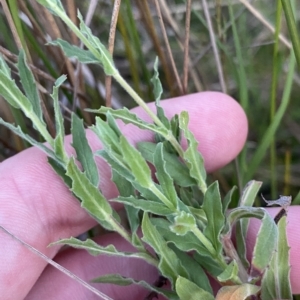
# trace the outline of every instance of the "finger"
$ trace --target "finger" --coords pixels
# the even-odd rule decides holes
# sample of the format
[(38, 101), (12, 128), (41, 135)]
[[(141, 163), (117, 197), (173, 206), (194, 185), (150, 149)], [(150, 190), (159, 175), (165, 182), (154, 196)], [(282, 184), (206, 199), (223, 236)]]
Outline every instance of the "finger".
[[(31, 148), (7, 160), (0, 165), (0, 180), (1, 184), (0, 193), (1, 208), (0, 215), (0, 224), (22, 239), (50, 257), (56, 254), (58, 247), (46, 248), (49, 243), (65, 237), (76, 236), (93, 226), (94, 222), (80, 207), (78, 201), (74, 199), (69, 191), (48, 164), (46, 156), (37, 149)], [(211, 171), (226, 164), (236, 156), (245, 142), (247, 131), (247, 123), (245, 115), (240, 106), (228, 96), (219, 93), (207, 92), (178, 98), (161, 102), (170, 117), (184, 109), (190, 113), (190, 128), (200, 142), (199, 148), (205, 158), (207, 170)], [(22, 299), (26, 294), (46, 265), (20, 245), (12, 242), (11, 238), (0, 232), (2, 241), (5, 246), (0, 249), (1, 258), (0, 294), (4, 296), (7, 291), (12, 299)], [(100, 166), (101, 182), (101, 188), (106, 197), (110, 198), (116, 195), (116, 191), (110, 180), (110, 172), (106, 165), (102, 162)], [(128, 138), (134, 142), (152, 138), (149, 134), (132, 127), (123, 125), (121, 129)], [(95, 150), (99, 147), (99, 143), (89, 130), (88, 134), (90, 143)], [(146, 115), (139, 109), (135, 109), (142, 118)], [(20, 283), (22, 289), (17, 285), (11, 285), (11, 281)], [(19, 269), (26, 273), (20, 275)]]

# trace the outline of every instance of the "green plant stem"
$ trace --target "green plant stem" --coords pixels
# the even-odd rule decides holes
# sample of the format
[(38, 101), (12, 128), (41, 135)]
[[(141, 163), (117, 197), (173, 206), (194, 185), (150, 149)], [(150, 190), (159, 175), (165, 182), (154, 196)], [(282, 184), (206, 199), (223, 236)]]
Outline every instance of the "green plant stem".
[[(112, 75), (115, 79), (126, 91), (134, 100), (137, 104), (143, 108), (157, 125), (161, 127), (165, 128), (164, 124), (160, 121), (158, 117), (154, 114), (148, 106), (132, 88), (124, 79), (119, 73), (115, 75)], [(183, 157), (183, 152), (184, 152), (181, 146), (178, 142), (173, 135), (171, 131), (169, 131), (168, 135), (164, 137), (173, 145), (173, 146), (181, 157)]]
[(281, 0), (282, 6), (284, 11), (287, 24), (293, 47), (293, 48), (298, 66), (299, 70), (300, 68), (300, 43), (295, 20), (290, 0)]
[(194, 233), (194, 234), (201, 242), (211, 254), (213, 258), (215, 258), (218, 262), (222, 269), (224, 269), (228, 266), (227, 265), (221, 256), (219, 256), (211, 243), (205, 236), (197, 227), (198, 226), (194, 226), (191, 231)]

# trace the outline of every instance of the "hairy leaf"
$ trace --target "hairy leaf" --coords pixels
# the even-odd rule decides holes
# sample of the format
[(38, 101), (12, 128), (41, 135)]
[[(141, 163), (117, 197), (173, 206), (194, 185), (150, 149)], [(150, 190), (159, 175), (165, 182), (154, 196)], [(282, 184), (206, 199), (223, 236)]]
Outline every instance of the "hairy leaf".
[(278, 225), (278, 240), (277, 251), (275, 251), (270, 264), (266, 270), (263, 276), (262, 283), (262, 289), (261, 294), (262, 300), (275, 299), (293, 299), (291, 290), (290, 277), (290, 272), (289, 251), (290, 249), (288, 245), (286, 230), (286, 215), (279, 220)]
[(66, 76), (62, 75), (57, 79), (53, 88), (53, 92), (51, 96), (54, 102), (55, 121), (56, 125), (56, 136), (54, 140), (54, 148), (56, 155), (62, 159), (63, 161), (67, 159), (67, 155), (64, 148), (64, 138), (65, 134), (63, 117), (60, 109), (58, 95), (58, 90), (60, 85), (66, 80)]
[(111, 207), (105, 198), (95, 185), (89, 180), (86, 174), (81, 172), (75, 163), (74, 158), (71, 158), (67, 166), (67, 174), (72, 180), (72, 192), (82, 201), (81, 206), (85, 209), (102, 225), (106, 228), (110, 230), (114, 230), (114, 228), (110, 225), (112, 217), (113, 211)]
[[(195, 180), (190, 177), (188, 168), (182, 163), (181, 163), (176, 155), (168, 153), (163, 148), (163, 153), (166, 164), (166, 170), (167, 172), (175, 182), (178, 186), (187, 187), (192, 186), (197, 184)], [(138, 149), (146, 160), (154, 165), (154, 155), (156, 148), (156, 144), (149, 142), (141, 142), (136, 145)]]
[(175, 253), (168, 247), (166, 242), (160, 234), (154, 225), (152, 225), (147, 213), (144, 213), (142, 224), (143, 240), (151, 246), (160, 257), (159, 268), (162, 275), (169, 279), (172, 285), (174, 284), (178, 275), (185, 276), (187, 275), (185, 270), (180, 263), (180, 262)]
[(218, 182), (215, 182), (209, 186), (204, 196), (203, 209), (205, 212), (207, 219), (207, 225), (204, 230), (204, 234), (212, 243), (218, 254), (222, 250), (222, 245), (220, 241), (220, 234), (224, 226), (225, 222), (225, 218), (223, 212), (222, 204), (220, 195)]
[(37, 89), (35, 79), (33, 75), (26, 62), (25, 52), (22, 49), (19, 54), (17, 67), (18, 67), (21, 82), (26, 96), (31, 103), (34, 112), (41, 122), (45, 122), (43, 120), (42, 112), (39, 95)]
[(197, 300), (201, 299), (210, 300), (214, 300), (214, 298), (212, 294), (206, 291), (198, 286), (194, 283), (187, 279), (183, 277), (179, 276), (176, 281), (176, 286), (175, 286), (177, 294), (179, 295), (180, 299), (187, 300)]
[(85, 130), (83, 125), (83, 121), (73, 113), (72, 116), (72, 126), (71, 130), (72, 134), (72, 145), (76, 151), (77, 158), (80, 162), (86, 174), (86, 176), (93, 185), (97, 187), (99, 183), (99, 178), (97, 166), (95, 162), (94, 156), (92, 151), (88, 143), (86, 136)]
[(133, 175), (134, 175), (135, 179), (142, 187), (146, 188), (150, 188), (153, 184), (153, 182), (151, 176), (151, 172), (149, 167), (144, 159), (138, 150), (136, 150), (133, 146), (129, 144), (125, 137), (121, 136), (120, 139), (120, 148), (124, 159), (128, 165), (131, 170)]
[(183, 211), (182, 211), (178, 213), (178, 215), (174, 218), (174, 222), (170, 227), (171, 231), (178, 235), (182, 235), (183, 236), (187, 234), (188, 232), (192, 230), (192, 228), (196, 226), (196, 222), (195, 219), (192, 214), (189, 214)]
[(98, 59), (88, 50), (86, 50), (82, 49), (77, 46), (69, 44), (67, 41), (61, 39), (57, 39), (57, 40), (49, 42), (48, 44), (58, 46), (62, 49), (66, 56), (70, 58), (72, 57), (76, 57), (77, 58), (79, 62), (86, 64), (98, 64), (100, 63)]
[(173, 300), (179, 300), (175, 292), (170, 291), (165, 289), (159, 288), (148, 283), (142, 280), (142, 281), (135, 280), (131, 278), (122, 276), (119, 274), (108, 274), (94, 279), (93, 278), (92, 282), (101, 283), (108, 283), (123, 286), (127, 286), (133, 284), (135, 284), (143, 287), (149, 290), (158, 294), (162, 295), (168, 299)]
[(202, 157), (198, 150), (198, 143), (192, 133), (188, 128), (189, 117), (188, 116), (188, 112), (184, 111), (180, 113), (179, 120), (180, 127), (184, 134), (184, 135), (188, 142), (188, 147), (184, 154), (184, 158), (186, 162), (190, 172), (191, 177), (196, 180), (201, 191), (205, 193), (207, 188), (205, 180), (206, 180), (206, 172), (204, 166), (204, 162)]
[(138, 199), (132, 196), (128, 197), (122, 197), (118, 196), (120, 197), (111, 200), (111, 201), (126, 204), (142, 210), (145, 211), (158, 215), (167, 216), (175, 212), (171, 210), (163, 204), (148, 200)]
[(107, 107), (102, 106), (100, 109), (96, 110), (92, 110), (88, 109), (87, 111), (95, 113), (103, 114), (107, 114), (109, 111), (114, 118), (122, 120), (125, 124), (132, 124), (140, 128), (145, 130), (149, 130), (167, 137), (168, 133), (168, 131), (166, 128), (158, 127), (156, 125), (148, 123), (139, 118), (133, 113), (130, 112), (127, 108), (119, 109), (115, 110)]
[(178, 205), (177, 202), (177, 195), (172, 178), (171, 178), (166, 169), (166, 162), (164, 158), (163, 148), (163, 144), (159, 143), (157, 146), (156, 150), (154, 153), (154, 163), (156, 170), (156, 177), (158, 180), (161, 187), (162, 191), (164, 194), (172, 204), (172, 206), (176, 209)]

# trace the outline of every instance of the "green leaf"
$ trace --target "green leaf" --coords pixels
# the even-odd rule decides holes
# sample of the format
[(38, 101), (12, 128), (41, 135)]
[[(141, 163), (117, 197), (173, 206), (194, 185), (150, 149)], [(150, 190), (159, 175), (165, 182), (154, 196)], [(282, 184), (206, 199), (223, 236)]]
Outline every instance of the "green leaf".
[[(195, 180), (190, 177), (188, 168), (182, 163), (181, 163), (176, 155), (168, 153), (163, 149), (164, 160), (166, 161), (166, 171), (171, 177), (175, 182), (178, 186), (187, 187), (192, 186), (197, 184)], [(154, 155), (156, 148), (156, 144), (149, 142), (141, 142), (136, 145), (138, 149), (146, 160), (154, 165)]]
[(122, 197), (118, 196), (120, 197), (111, 200), (111, 201), (116, 202), (117, 202), (132, 206), (138, 209), (152, 213), (158, 215), (167, 216), (175, 212), (171, 210), (163, 204), (158, 203), (153, 201), (140, 199), (136, 199), (134, 196), (126, 197)]
[(129, 168), (124, 163), (124, 162), (123, 158), (115, 154), (116, 153), (109, 152), (105, 150), (100, 150), (95, 152), (95, 154), (100, 156), (110, 165), (112, 169), (127, 180), (131, 182), (135, 181), (134, 180), (134, 177), (131, 172)]
[(222, 202), (223, 212), (224, 216), (231, 202), (233, 194), (237, 189), (237, 187), (235, 186), (233, 187), (232, 187), (228, 193), (227, 193)]
[(85, 45), (90, 49), (93, 48), (97, 50), (97, 58), (98, 60), (101, 64), (103, 68), (106, 75), (108, 75), (112, 76), (119, 72), (117, 70), (114, 65), (114, 63), (112, 57), (110, 53), (97, 37), (93, 35), (89, 27), (85, 24), (83, 19), (82, 16), (78, 10), (78, 17), (80, 21), (80, 30), (86, 37), (88, 39), (89, 45)]
[(201, 299), (210, 300), (214, 300), (214, 296), (210, 293), (201, 288), (194, 283), (184, 277), (178, 276), (177, 280), (176, 281), (176, 291), (181, 300), (197, 300)]
[(101, 141), (105, 149), (121, 155), (120, 146), (119, 136), (116, 133), (110, 126), (109, 124), (98, 117), (96, 117), (96, 123), (91, 128), (97, 135)]
[[(135, 191), (131, 183), (118, 173), (114, 170), (112, 170), (112, 179), (113, 181), (116, 185), (118, 189), (119, 193), (121, 197), (129, 197), (135, 194)], [(126, 211), (127, 217), (130, 227), (132, 233), (134, 234), (137, 230), (140, 224), (139, 214), (139, 210), (132, 206), (128, 205), (124, 205)]]
[(54, 11), (54, 8), (58, 9), (62, 11), (64, 11), (64, 9), (60, 0), (35, 0), (39, 3), (48, 9), (52, 14), (57, 15)]
[(164, 194), (172, 204), (172, 206), (176, 209), (178, 205), (177, 200), (177, 195), (172, 178), (171, 178), (167, 172), (166, 167), (166, 162), (164, 158), (163, 148), (163, 144), (159, 143), (156, 148), (156, 150), (154, 153), (154, 165), (156, 169), (156, 173), (155, 173), (161, 187), (162, 191)]
[(196, 237), (193, 233), (188, 232), (185, 236), (181, 236), (174, 233), (174, 232), (170, 231), (170, 226), (172, 225), (169, 221), (159, 218), (154, 218), (151, 222), (157, 227), (158, 227), (159, 232), (167, 242), (167, 244), (172, 243), (179, 249), (186, 252), (192, 251), (196, 251), (204, 255), (206, 254), (207, 259), (210, 255), (211, 256), (209, 252), (208, 251)]
[(166, 242), (160, 234), (156, 227), (152, 225), (147, 213), (144, 213), (142, 224), (142, 228), (143, 236), (142, 240), (150, 245), (156, 252), (160, 259), (159, 264), (159, 268), (162, 275), (170, 280), (172, 285), (174, 284), (178, 275), (185, 276), (187, 275), (185, 270), (180, 263), (180, 262), (175, 253), (168, 247)]
[(66, 171), (65, 167), (60, 164), (54, 159), (50, 157), (48, 157), (48, 162), (56, 173), (57, 174), (62, 178), (64, 182), (67, 186), (67, 187), (71, 188), (72, 186), (72, 180), (66, 175)]
[(250, 296), (254, 296), (257, 295), (260, 290), (260, 287), (246, 283), (242, 285), (226, 286), (221, 288), (218, 292), (217, 296), (216, 296), (215, 300), (244, 300), (249, 299)]
[(15, 81), (8, 77), (7, 76), (7, 72), (2, 70), (0, 70), (0, 94), (9, 104), (15, 108), (20, 109), (22, 108), (23, 112), (28, 114), (33, 112), (32, 105), (24, 95), (19, 89), (16, 84)]
[(61, 39), (57, 39), (57, 40), (49, 42), (48, 44), (51, 45), (58, 46), (62, 49), (66, 56), (70, 58), (75, 56), (78, 60), (78, 61), (84, 64), (100, 64), (99, 60), (88, 50), (85, 50), (78, 47), (74, 45), (69, 44), (67, 41)]
[(255, 246), (253, 252), (252, 258), (251, 265), (250, 275), (255, 278), (257, 276), (262, 274), (268, 266), (276, 250), (278, 241), (278, 229), (272, 217), (265, 211), (264, 217), (262, 219), (262, 223), (257, 236)]
[(6, 63), (2, 55), (0, 55), (0, 70), (4, 72), (3, 73), (7, 78), (11, 78), (11, 70)]
[[(237, 252), (243, 264), (246, 269), (249, 267), (249, 263), (247, 259), (247, 255), (246, 238), (249, 224), (249, 220), (248, 218), (244, 218), (240, 220), (239, 220), (236, 225), (236, 234)], [(251, 206), (253, 205), (258, 192), (262, 184), (262, 182), (251, 180), (245, 187), (243, 191), (239, 202), (239, 206)]]
[(219, 276), (222, 272), (223, 270), (217, 262), (217, 261), (210, 256), (203, 255), (203, 253), (195, 252), (193, 255), (194, 259), (210, 274), (215, 277)]
[(155, 103), (157, 112), (157, 115), (160, 120), (165, 125), (167, 129), (170, 129), (170, 122), (166, 116), (165, 117), (164, 111), (160, 105), (160, 101), (163, 90), (163, 88), (161, 82), (159, 78), (158, 65), (158, 57), (156, 57), (154, 65), (154, 72), (153, 76), (151, 80), (152, 83), (154, 88), (153, 91), (155, 99)]
[(25, 94), (27, 98), (31, 103), (34, 112), (41, 122), (45, 122), (43, 120), (43, 115), (41, 107), (40, 100), (38, 92), (36, 85), (35, 79), (33, 75), (26, 62), (26, 58), (23, 50), (21, 50), (18, 57), (18, 62), (17, 66), (19, 71), (20, 78)]
[(168, 131), (166, 128), (158, 127), (156, 125), (148, 123), (139, 118), (134, 114), (130, 112), (127, 108), (119, 109), (115, 110), (111, 108), (105, 107), (101, 107), (101, 108), (97, 110), (93, 110), (87, 109), (87, 111), (95, 113), (103, 114), (107, 114), (109, 111), (114, 118), (122, 120), (125, 124), (132, 124), (140, 128), (145, 130), (149, 130), (159, 134), (163, 136), (167, 136), (168, 135)]
[(49, 157), (50, 157), (56, 161), (60, 164), (62, 164), (62, 161), (61, 161), (57, 158), (55, 154), (50, 148), (46, 147), (44, 143), (37, 142), (37, 141), (32, 138), (28, 135), (24, 133), (20, 127), (20, 126), (15, 127), (15, 126), (7, 122), (5, 122), (1, 117), (0, 119), (0, 124), (3, 125), (20, 137), (25, 140), (30, 144), (38, 148), (44, 152)]
[(67, 165), (67, 174), (72, 180), (72, 192), (82, 201), (81, 206), (85, 209), (102, 225), (106, 228), (110, 230), (114, 230), (114, 228), (110, 225), (112, 217), (113, 211), (111, 207), (105, 198), (95, 185), (89, 180), (86, 174), (81, 172), (75, 163), (74, 158), (71, 158)]
[(179, 300), (175, 292), (169, 291), (165, 289), (159, 288), (149, 284), (146, 282), (142, 280), (142, 281), (135, 280), (131, 278), (122, 276), (119, 274), (108, 274), (94, 279), (93, 278), (92, 282), (101, 283), (107, 283), (114, 284), (122, 286), (127, 286), (133, 284), (135, 284), (143, 287), (149, 290), (158, 294), (162, 295), (168, 299), (173, 300)]
[(120, 139), (120, 149), (122, 153), (124, 159), (128, 165), (131, 170), (133, 175), (134, 175), (135, 179), (141, 186), (145, 188), (149, 188), (153, 186), (153, 182), (151, 176), (151, 171), (149, 167), (144, 159), (138, 150), (136, 150), (133, 146), (129, 144), (125, 137), (121, 136)]
[(278, 225), (278, 240), (277, 251), (275, 251), (270, 264), (263, 275), (262, 284), (261, 283), (262, 289), (261, 294), (262, 300), (275, 299), (293, 299), (291, 290), (290, 277), (290, 270), (289, 253), (290, 247), (288, 246), (286, 226), (286, 215), (279, 220)]
[(196, 180), (201, 191), (205, 194), (207, 188), (206, 183), (206, 172), (204, 167), (204, 163), (203, 159), (201, 155), (198, 151), (198, 143), (192, 133), (188, 128), (189, 117), (187, 111), (181, 111), (179, 118), (179, 125), (184, 134), (184, 135), (188, 142), (188, 147), (183, 156), (185, 160), (190, 172), (190, 176)]
[(56, 242), (50, 244), (50, 246), (57, 245), (66, 245), (71, 246), (78, 249), (82, 249), (88, 251), (91, 255), (95, 256), (104, 255), (120, 257), (135, 258), (147, 260), (149, 256), (148, 254), (140, 252), (128, 252), (118, 251), (115, 247), (114, 245), (109, 245), (105, 247), (102, 246), (94, 242), (93, 240), (89, 239), (83, 241), (73, 237), (65, 239), (62, 239)]
[(209, 280), (207, 275), (203, 269), (198, 262), (189, 255), (189, 254), (182, 251), (178, 250), (175, 245), (170, 245), (170, 247), (175, 253), (180, 260), (182, 265), (186, 270), (188, 275), (188, 279), (192, 282), (196, 284), (197, 286), (210, 293), (213, 294), (213, 291)]
[(178, 235), (186, 235), (192, 228), (196, 226), (196, 222), (194, 217), (192, 217), (194, 216), (183, 211), (182, 211), (178, 213), (178, 214), (174, 219), (174, 224), (171, 225), (173, 226), (170, 226), (171, 231)]
[(97, 166), (95, 162), (93, 153), (88, 143), (86, 136), (85, 130), (83, 125), (83, 121), (73, 113), (72, 116), (72, 126), (71, 130), (72, 134), (72, 145), (76, 151), (77, 158), (80, 162), (83, 168), (86, 173), (86, 176), (93, 185), (97, 187), (99, 183), (99, 178)]
[(204, 231), (204, 235), (210, 240), (214, 247), (217, 253), (221, 253), (222, 245), (220, 241), (220, 235), (225, 223), (225, 218), (223, 212), (222, 204), (220, 195), (218, 182), (217, 181), (209, 186), (204, 196), (204, 200), (202, 208), (205, 212), (207, 219), (207, 225)]
[(219, 276), (217, 276), (218, 281), (226, 284), (229, 281), (232, 286), (232, 283), (238, 284), (242, 284), (242, 282), (239, 277), (239, 270), (237, 262), (234, 259)]
[(57, 79), (53, 88), (53, 92), (51, 96), (54, 102), (55, 121), (56, 125), (56, 136), (54, 140), (54, 149), (57, 156), (64, 161), (67, 161), (68, 157), (65, 151), (64, 146), (64, 138), (65, 134), (64, 127), (64, 122), (62, 114), (60, 109), (58, 95), (58, 91), (61, 84), (66, 80), (66, 76), (62, 75)]

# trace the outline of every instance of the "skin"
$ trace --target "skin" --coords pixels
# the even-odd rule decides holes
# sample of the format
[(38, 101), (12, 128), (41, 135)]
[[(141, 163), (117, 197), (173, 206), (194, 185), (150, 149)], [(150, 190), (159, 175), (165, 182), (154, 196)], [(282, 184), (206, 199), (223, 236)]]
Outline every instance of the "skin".
[[(46, 248), (50, 243), (60, 239), (79, 235), (95, 225), (95, 221), (81, 209), (79, 204), (48, 164), (45, 154), (35, 148), (30, 148), (8, 159), (0, 164), (0, 199), (1, 203), (0, 224), (20, 238), (87, 281), (103, 274), (119, 272), (124, 275), (154, 283), (157, 278), (157, 270), (140, 260), (109, 257), (104, 256), (92, 257), (84, 251), (72, 249), (62, 250), (57, 246)], [(182, 110), (190, 111), (190, 128), (200, 142), (198, 147), (204, 158), (207, 171), (211, 172), (224, 166), (236, 157), (245, 143), (248, 128), (246, 116), (238, 103), (228, 96), (214, 92), (205, 92), (163, 101), (162, 105), (170, 117)], [(0, 251), (0, 291), (1, 299), (8, 300), (28, 299), (32, 300), (45, 298), (50, 299), (99, 299), (77, 283), (55, 269), (5, 233), (0, 231), (1, 246)], [(297, 228), (297, 217), (300, 212), (299, 207), (290, 207), (288, 215), (288, 237), (291, 248), (291, 276), (293, 293), (300, 293), (300, 260), (296, 258), (300, 248), (300, 240)], [(137, 287), (119, 287), (95, 284), (97, 288), (114, 299), (143, 299), (149, 292)], [(115, 197), (117, 193), (114, 186), (110, 181), (109, 167), (99, 159), (97, 163), (101, 172), (101, 190), (108, 199)], [(143, 140), (151, 140), (152, 135), (131, 126), (121, 125), (121, 129), (132, 143)], [(115, 234), (107, 234), (96, 239), (102, 245), (114, 244), (117, 249), (131, 251), (133, 248)], [(88, 131), (89, 142), (94, 151), (101, 146), (92, 132)], [(250, 247), (253, 241), (258, 224), (254, 223), (248, 238)], [(69, 136), (66, 142), (66, 149), (70, 155), (74, 153), (70, 145)], [(134, 111), (145, 119), (149, 119), (138, 107)]]

